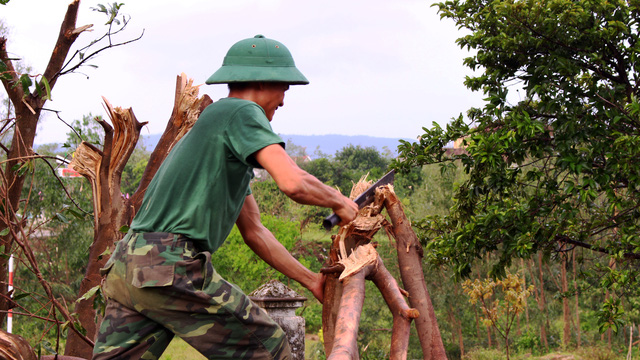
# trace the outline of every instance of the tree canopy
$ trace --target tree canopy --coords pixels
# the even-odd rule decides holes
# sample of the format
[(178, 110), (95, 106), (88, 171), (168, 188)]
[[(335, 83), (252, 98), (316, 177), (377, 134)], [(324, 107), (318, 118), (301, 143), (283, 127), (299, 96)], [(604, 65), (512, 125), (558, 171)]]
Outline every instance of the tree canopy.
[[(442, 263), (453, 263), (458, 275), (468, 275), (475, 260), (492, 252), (493, 273), (501, 274), (514, 258), (526, 258), (540, 251), (549, 254), (581, 248), (585, 257), (602, 256), (601, 269), (584, 269), (588, 276), (600, 271), (602, 287), (622, 293), (638, 291), (638, 269), (640, 265), (640, 238), (638, 234), (640, 194), (640, 125), (638, 39), (640, 2), (615, 0), (524, 0), (451, 0), (436, 4), (441, 17), (452, 20), (467, 34), (456, 40), (459, 45), (473, 52), (463, 63), (476, 72), (465, 79), (465, 86), (474, 91), (483, 91), (486, 97), (483, 107), (469, 109), (466, 118), (461, 115), (443, 128), (435, 124), (415, 143), (402, 142), (400, 159), (394, 166), (404, 170), (426, 164), (440, 163), (444, 167), (461, 165), (469, 176), (455, 191), (455, 202), (448, 216), (427, 218), (422, 224), (428, 236), (429, 254)], [(461, 141), (466, 152), (450, 154), (443, 148), (452, 141)]]

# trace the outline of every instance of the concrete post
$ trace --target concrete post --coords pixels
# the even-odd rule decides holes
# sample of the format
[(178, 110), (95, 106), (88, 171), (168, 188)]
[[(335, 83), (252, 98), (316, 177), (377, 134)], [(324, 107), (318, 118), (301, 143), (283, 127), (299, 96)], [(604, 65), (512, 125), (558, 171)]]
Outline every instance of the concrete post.
[(285, 332), (289, 342), (292, 352), (293, 360), (305, 360), (305, 318), (295, 315), (295, 309), (302, 307), (307, 299), (301, 296), (277, 280), (271, 280), (254, 291), (250, 295), (251, 300), (259, 306), (263, 308)]

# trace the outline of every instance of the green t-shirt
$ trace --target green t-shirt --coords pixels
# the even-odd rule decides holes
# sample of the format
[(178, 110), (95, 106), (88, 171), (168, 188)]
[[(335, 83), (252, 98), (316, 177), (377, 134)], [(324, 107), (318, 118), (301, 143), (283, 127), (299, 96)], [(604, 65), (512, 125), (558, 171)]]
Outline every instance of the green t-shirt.
[(177, 143), (160, 167), (147, 189), (142, 204), (131, 225), (132, 230), (138, 232), (165, 232), (182, 234), (194, 240), (201, 249), (213, 252), (222, 244), (230, 232), (250, 191), (249, 184), (253, 176), (253, 167), (260, 167), (252, 156), (257, 151), (271, 144), (284, 144), (282, 140), (272, 129), (263, 109), (254, 102), (235, 98), (224, 98), (206, 108), (187, 135)]

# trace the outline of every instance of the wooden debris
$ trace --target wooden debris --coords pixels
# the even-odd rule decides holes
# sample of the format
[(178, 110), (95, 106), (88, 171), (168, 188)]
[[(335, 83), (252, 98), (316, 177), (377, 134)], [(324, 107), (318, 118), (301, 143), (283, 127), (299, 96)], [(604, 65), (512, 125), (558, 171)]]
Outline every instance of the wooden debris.
[(344, 270), (340, 276), (338, 280), (343, 281), (347, 277), (361, 270), (365, 267), (369, 265), (374, 265), (377, 263), (378, 255), (373, 245), (369, 244), (357, 247), (347, 258), (340, 260), (340, 264), (344, 265)]
[[(327, 359), (336, 360), (358, 359), (357, 335), (364, 298), (364, 280), (368, 279), (373, 281), (382, 294), (393, 316), (393, 323), (390, 358), (394, 360), (402, 360), (407, 358), (411, 321), (415, 318), (419, 337), (425, 359), (446, 359), (446, 355), (422, 270), (422, 248), (403, 211), (392, 185), (385, 185), (376, 189), (376, 198), (374, 203), (362, 209), (354, 221), (340, 229), (338, 234), (334, 237), (329, 260), (325, 267), (327, 278), (325, 285), (325, 302), (323, 308), (323, 328)], [(370, 242), (373, 236), (383, 226), (389, 237), (395, 237), (401, 275), (408, 292), (400, 288), (395, 280), (387, 270)], [(366, 182), (352, 189), (352, 198), (368, 188), (371, 184)], [(391, 225), (380, 213), (385, 207), (392, 221)], [(345, 268), (339, 278), (337, 273), (341, 268)], [(407, 304), (405, 296), (409, 297), (411, 308)]]
[(26, 340), (20, 336), (8, 333), (1, 329), (0, 330), (0, 359), (15, 360), (36, 360), (37, 358), (35, 353)]

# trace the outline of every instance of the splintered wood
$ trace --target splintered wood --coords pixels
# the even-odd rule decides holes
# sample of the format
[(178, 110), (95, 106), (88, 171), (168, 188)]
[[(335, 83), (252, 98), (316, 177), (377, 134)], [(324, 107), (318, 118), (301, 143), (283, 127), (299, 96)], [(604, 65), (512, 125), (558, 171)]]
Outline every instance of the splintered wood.
[(339, 263), (345, 267), (339, 278), (341, 281), (345, 278), (361, 270), (365, 267), (369, 265), (375, 265), (377, 262), (378, 256), (377, 252), (372, 244), (368, 244), (361, 246), (357, 247), (347, 258), (342, 259)]
[[(388, 229), (391, 225), (381, 213), (385, 200), (385, 194), (394, 190), (390, 184), (376, 188), (375, 202), (362, 208), (356, 218), (350, 223), (342, 227), (334, 238), (328, 265), (325, 269), (328, 276), (325, 285), (325, 300), (323, 308), (323, 328), (327, 358), (331, 360), (342, 360), (359, 359), (357, 343), (358, 328), (364, 299), (365, 279), (373, 281), (382, 294), (394, 318), (390, 352), (390, 358), (394, 360), (407, 359), (411, 319), (419, 317), (419, 312), (409, 307), (403, 296), (403, 291), (385, 267), (371, 240), (377, 231), (384, 227), (388, 236), (393, 232)], [(372, 183), (363, 178), (352, 189), (351, 196), (352, 200), (368, 189)], [(335, 273), (335, 269), (342, 270), (339, 278)]]
[[(340, 251), (339, 260), (346, 259), (349, 255), (345, 242), (346, 238), (350, 238), (357, 243), (362, 244), (370, 242), (373, 237), (383, 226), (388, 225), (388, 223), (384, 216), (380, 214), (383, 205), (384, 199), (376, 194), (375, 201), (371, 204), (362, 208), (355, 220), (339, 229), (338, 234), (334, 240), (334, 244), (337, 243)], [(367, 190), (374, 182), (366, 180), (367, 175), (365, 175), (352, 188), (350, 196), (352, 200)]]

